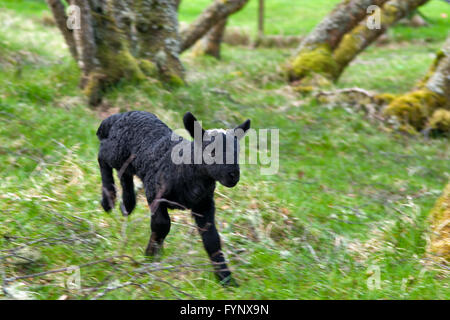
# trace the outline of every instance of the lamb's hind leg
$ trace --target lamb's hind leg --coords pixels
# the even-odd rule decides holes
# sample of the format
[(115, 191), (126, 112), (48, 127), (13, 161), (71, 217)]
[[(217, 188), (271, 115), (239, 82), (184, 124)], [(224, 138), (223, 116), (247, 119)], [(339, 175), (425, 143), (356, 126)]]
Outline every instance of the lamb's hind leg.
[(102, 185), (102, 199), (101, 204), (105, 211), (108, 212), (114, 207), (116, 196), (116, 188), (114, 184), (113, 172), (111, 167), (103, 160), (99, 157), (98, 161), (99, 163), (101, 173)]
[(124, 173), (120, 178), (120, 180), (122, 188), (122, 201), (120, 205), (120, 208), (124, 216), (128, 216), (132, 212), (136, 205), (136, 196), (134, 188), (133, 175)]

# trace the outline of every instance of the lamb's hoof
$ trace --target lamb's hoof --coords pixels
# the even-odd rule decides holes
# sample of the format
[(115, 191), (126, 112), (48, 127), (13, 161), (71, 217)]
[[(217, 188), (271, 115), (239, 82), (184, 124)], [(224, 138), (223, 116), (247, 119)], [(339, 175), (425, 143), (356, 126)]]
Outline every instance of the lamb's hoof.
[(109, 213), (112, 209), (110, 202), (110, 201), (106, 200), (108, 199), (103, 198), (101, 202), (101, 204), (105, 212)]
[(126, 208), (123, 202), (120, 202), (120, 209), (122, 213), (123, 216), (125, 217), (129, 215), (129, 213)]
[(158, 261), (161, 259), (162, 253), (162, 247), (156, 244), (151, 244), (146, 248), (145, 255), (150, 258), (154, 261)]
[(231, 275), (227, 277), (221, 280), (220, 279), (220, 284), (224, 287), (235, 287), (235, 288), (239, 287), (239, 285), (234, 278)]

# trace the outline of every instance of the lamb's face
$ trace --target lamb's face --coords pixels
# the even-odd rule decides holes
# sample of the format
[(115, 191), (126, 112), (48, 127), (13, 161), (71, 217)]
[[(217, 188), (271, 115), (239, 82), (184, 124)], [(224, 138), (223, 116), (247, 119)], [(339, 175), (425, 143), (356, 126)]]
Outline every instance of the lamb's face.
[(206, 171), (209, 176), (216, 181), (227, 187), (234, 187), (238, 182), (240, 177), (239, 158), (239, 141), (245, 134), (250, 127), (250, 120), (248, 120), (236, 128), (227, 130), (221, 129), (204, 130), (194, 116), (189, 111), (183, 118), (185, 127), (194, 139), (194, 146), (197, 142), (197, 152), (201, 149), (203, 161), (201, 165), (205, 166)]
[(207, 171), (210, 177), (227, 187), (234, 187), (239, 181), (240, 176), (239, 159), (239, 138), (234, 134), (234, 130), (213, 129), (205, 131), (203, 142), (203, 157)]

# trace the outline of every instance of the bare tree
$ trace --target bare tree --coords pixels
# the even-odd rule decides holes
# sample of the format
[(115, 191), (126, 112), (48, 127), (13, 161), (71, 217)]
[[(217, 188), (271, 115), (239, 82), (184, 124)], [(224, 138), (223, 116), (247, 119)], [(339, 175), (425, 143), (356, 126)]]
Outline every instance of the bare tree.
[(65, 13), (64, 6), (60, 0), (47, 0), (57, 23), (72, 54), (77, 61), (82, 73), (80, 85), (89, 99), (91, 106), (99, 103), (104, 92), (107, 88), (122, 79), (137, 81), (145, 81), (150, 77), (157, 77), (163, 81), (178, 84), (183, 83), (183, 68), (178, 58), (179, 46), (177, 0), (142, 0), (138, 1), (130, 0), (69, 0), (68, 3), (80, 9), (78, 18), (76, 10), (73, 19), (80, 19), (80, 27), (69, 30), (66, 23), (67, 17)]

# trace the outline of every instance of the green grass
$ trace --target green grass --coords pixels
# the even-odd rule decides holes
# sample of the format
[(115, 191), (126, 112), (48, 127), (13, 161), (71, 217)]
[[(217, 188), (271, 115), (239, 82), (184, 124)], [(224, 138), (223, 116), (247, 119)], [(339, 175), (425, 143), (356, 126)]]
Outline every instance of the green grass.
[[(171, 214), (174, 223), (167, 239), (164, 255), (154, 268), (173, 268), (140, 275), (135, 282), (151, 282), (146, 291), (132, 286), (114, 290), (101, 297), (111, 299), (196, 298), (205, 299), (450, 299), (449, 281), (439, 266), (428, 266), (424, 256), (428, 226), (427, 215), (450, 175), (450, 148), (447, 138), (427, 140), (419, 136), (409, 137), (366, 119), (363, 114), (344, 108), (326, 106), (294, 94), (276, 70), (291, 54), (290, 50), (244, 48), (224, 46), (222, 61), (183, 55), (189, 85), (171, 92), (148, 85), (136, 86), (123, 84), (108, 94), (106, 105), (115, 111), (142, 110), (153, 112), (175, 129), (182, 127), (182, 114), (189, 109), (208, 127), (232, 125), (251, 117), (253, 128), (278, 128), (280, 132), (280, 169), (278, 175), (262, 176), (258, 166), (243, 165), (241, 183), (231, 190), (220, 186), (216, 195), (218, 224), (224, 243), (224, 249), (240, 287), (226, 290), (215, 282), (199, 237), (191, 226), (192, 222), (187, 212), (175, 211)], [(98, 144), (95, 132), (100, 122), (101, 112), (87, 107), (78, 88), (79, 71), (62, 44), (63, 40), (55, 28), (41, 26), (38, 18), (48, 11), (39, 1), (0, 1), (8, 10), (0, 13), (0, 94), (0, 250), (10, 249), (35, 240), (42, 240), (29, 246), (42, 256), (36, 262), (24, 265), (14, 264), (10, 257), (0, 262), (0, 273), (10, 277), (82, 264), (116, 255), (127, 255), (140, 262), (150, 263), (142, 254), (149, 237), (149, 212), (141, 189), (137, 210), (126, 221), (117, 210), (108, 215), (100, 208), (100, 180), (96, 159)], [(343, 87), (358, 86), (374, 91), (404, 92), (423, 76), (446, 35), (441, 29), (432, 42), (419, 45), (415, 42), (370, 48), (347, 69), (338, 85)], [(295, 24), (299, 33), (307, 33), (329, 10), (331, 1), (309, 1), (296, 11), (279, 1), (267, 1), (275, 20), (269, 32), (290, 34)], [(100, 286), (103, 291), (108, 284), (125, 282), (143, 265), (135, 265), (127, 258), (116, 258), (113, 263), (101, 263), (81, 268), (81, 284), (84, 289)], [(95, 297), (95, 292), (68, 289), (64, 285), (71, 273), (61, 272), (37, 278), (17, 280), (33, 298), (54, 299), (64, 296), (75, 299)], [(237, 25), (253, 27), (255, 0), (232, 20)], [(195, 1), (195, 7), (184, 0), (181, 17), (190, 21), (209, 1)], [(378, 266), (381, 272), (381, 289), (368, 290), (368, 268)], [(441, 4), (432, 0), (430, 18), (438, 20)], [(234, 101), (214, 92), (213, 88), (229, 91)], [(420, 31), (414, 39), (423, 40), (428, 36)], [(409, 32), (398, 30), (406, 39)], [(280, 19), (284, 15), (292, 15), (292, 19)]]

